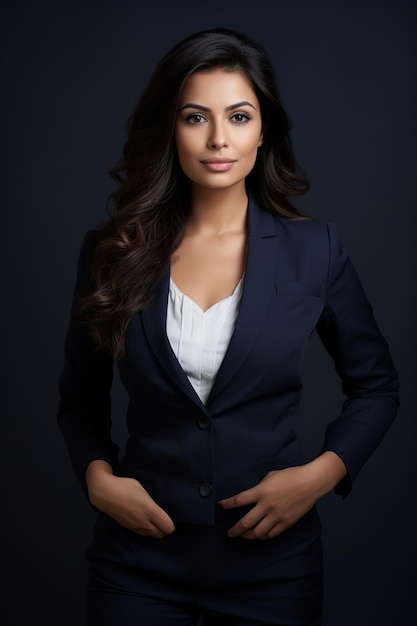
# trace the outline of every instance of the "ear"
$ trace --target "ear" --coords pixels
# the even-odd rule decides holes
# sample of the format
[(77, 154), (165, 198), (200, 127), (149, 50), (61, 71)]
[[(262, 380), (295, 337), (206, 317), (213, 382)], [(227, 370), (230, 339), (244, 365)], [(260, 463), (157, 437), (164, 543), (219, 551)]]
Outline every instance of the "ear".
[(258, 144), (258, 148), (262, 146), (263, 142), (263, 133), (261, 132)]

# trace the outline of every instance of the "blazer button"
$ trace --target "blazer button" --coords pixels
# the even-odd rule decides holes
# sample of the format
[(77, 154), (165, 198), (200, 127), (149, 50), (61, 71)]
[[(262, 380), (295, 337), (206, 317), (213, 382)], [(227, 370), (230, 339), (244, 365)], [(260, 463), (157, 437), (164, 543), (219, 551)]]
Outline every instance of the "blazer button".
[(211, 484), (207, 482), (203, 483), (201, 483), (199, 487), (199, 494), (203, 497), (207, 497), (211, 495), (213, 491), (213, 488)]
[(201, 416), (198, 420), (198, 427), (202, 430), (206, 430), (210, 428), (210, 418), (206, 416)]

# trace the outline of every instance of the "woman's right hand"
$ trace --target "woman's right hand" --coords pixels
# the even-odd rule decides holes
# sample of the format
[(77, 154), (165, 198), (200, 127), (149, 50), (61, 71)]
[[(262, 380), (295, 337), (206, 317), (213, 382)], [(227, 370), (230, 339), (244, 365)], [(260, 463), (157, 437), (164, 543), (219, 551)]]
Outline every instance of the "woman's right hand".
[(110, 516), (121, 525), (141, 535), (150, 536), (157, 538), (162, 538), (174, 532), (175, 528), (172, 520), (166, 512), (160, 507), (156, 503), (137, 480), (132, 478), (115, 476), (110, 465), (106, 462), (101, 460), (95, 460), (88, 465), (86, 476), (87, 487), (91, 504), (101, 511)]

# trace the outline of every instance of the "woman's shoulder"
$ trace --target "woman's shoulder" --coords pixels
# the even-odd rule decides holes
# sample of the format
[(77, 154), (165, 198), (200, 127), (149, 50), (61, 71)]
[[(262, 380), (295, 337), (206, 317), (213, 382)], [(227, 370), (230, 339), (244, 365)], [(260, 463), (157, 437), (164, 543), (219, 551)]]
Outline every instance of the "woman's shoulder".
[(84, 294), (90, 292), (93, 286), (92, 275), (92, 270), (95, 253), (98, 243), (102, 240), (103, 236), (101, 227), (97, 227), (86, 231), (82, 238), (78, 256), (77, 271), (78, 281), (80, 286), (80, 291)]
[(329, 245), (334, 241), (338, 239), (337, 229), (332, 222), (317, 219), (308, 217), (291, 219), (277, 214), (274, 217), (275, 229), (278, 236), (283, 234), (286, 238), (290, 238), (303, 243), (308, 243), (306, 242)]
[(108, 222), (93, 227), (85, 232), (82, 240), (80, 256), (85, 261), (91, 261), (97, 246), (102, 240), (112, 235), (114, 231), (113, 223), (109, 220)]
[(277, 240), (277, 244), (285, 250), (289, 256), (293, 256), (297, 258), (309, 259), (314, 266), (319, 261), (325, 266), (337, 259), (345, 259), (348, 255), (335, 226), (332, 222), (316, 219), (291, 219), (277, 215), (274, 216), (275, 234)]
[(274, 221), (280, 228), (298, 233), (307, 235), (316, 233), (327, 232), (328, 228), (333, 223), (308, 216), (294, 217), (295, 218), (286, 217), (275, 213), (274, 217)]

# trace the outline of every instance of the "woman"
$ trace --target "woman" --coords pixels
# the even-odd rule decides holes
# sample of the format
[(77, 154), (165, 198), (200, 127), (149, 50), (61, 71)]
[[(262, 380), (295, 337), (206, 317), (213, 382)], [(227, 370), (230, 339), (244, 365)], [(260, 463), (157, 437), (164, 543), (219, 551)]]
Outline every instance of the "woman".
[[(92, 505), (99, 511), (93, 540), (86, 555), (90, 563), (88, 601), (89, 624), (105, 626), (196, 624), (200, 616), (205, 625), (271, 624), (309, 626), (321, 624), (322, 581), (320, 527), (314, 504), (333, 488), (346, 497), (359, 470), (384, 435), (395, 416), (398, 402), (396, 373), (357, 276), (333, 226), (303, 218), (288, 198), (308, 191), (308, 181), (295, 163), (289, 136), (289, 123), (278, 96), (271, 64), (263, 49), (245, 36), (224, 28), (193, 34), (173, 48), (157, 66), (129, 122), (123, 157), (111, 173), (118, 185), (113, 195), (115, 215), (87, 237), (83, 246), (61, 380), (59, 420), (76, 473)], [(307, 340), (315, 329), (334, 361), (347, 398), (339, 416), (327, 428), (321, 453), (305, 464), (293, 429), (301, 394), (301, 364)], [(129, 396), (127, 420), (129, 435), (123, 459), (111, 439), (110, 392), (114, 359)]]

